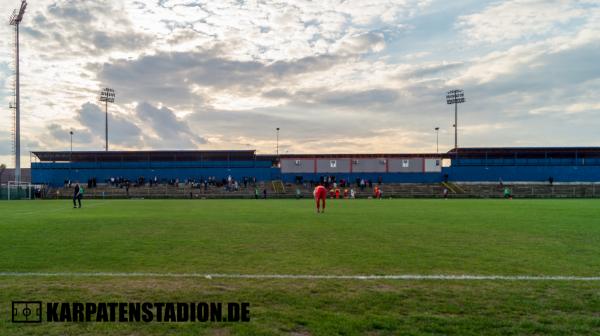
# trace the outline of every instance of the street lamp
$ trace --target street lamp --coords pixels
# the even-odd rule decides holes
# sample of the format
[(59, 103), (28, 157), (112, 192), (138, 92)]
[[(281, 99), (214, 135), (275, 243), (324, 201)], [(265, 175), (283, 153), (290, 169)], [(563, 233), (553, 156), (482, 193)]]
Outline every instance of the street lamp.
[(440, 128), (439, 127), (435, 127), (436, 135), (436, 153), (439, 154), (439, 132)]
[(278, 126), (276, 129), (276, 154), (278, 157), (279, 153), (279, 135), (280, 129)]
[(457, 112), (457, 108), (458, 104), (466, 102), (465, 101), (464, 92), (465, 91), (460, 89), (457, 89), (449, 91), (448, 90), (446, 98), (447, 100), (447, 104), (450, 105), (454, 104), (455, 106), (455, 121), (453, 127), (454, 125), (455, 131), (455, 151), (458, 151), (458, 133)]
[(108, 103), (114, 103), (115, 101), (115, 92), (113, 89), (109, 88), (105, 88), (100, 91), (99, 101), (105, 103), (105, 150), (108, 151)]

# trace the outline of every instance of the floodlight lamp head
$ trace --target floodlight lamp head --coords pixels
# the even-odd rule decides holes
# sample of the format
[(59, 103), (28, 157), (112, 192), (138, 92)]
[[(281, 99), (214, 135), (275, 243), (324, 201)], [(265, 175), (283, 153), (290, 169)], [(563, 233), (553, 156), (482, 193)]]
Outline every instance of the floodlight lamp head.
[(454, 104), (464, 103), (466, 101), (464, 97), (464, 91), (462, 90), (456, 89), (458, 90), (452, 90), (447, 92), (446, 98), (449, 105)]
[(114, 103), (115, 101), (115, 92), (113, 89), (109, 88), (105, 88), (100, 92), (99, 101), (104, 102)]
[(22, 0), (21, 5), (19, 11), (15, 10), (14, 9), (13, 13), (10, 18), (10, 25), (18, 25), (22, 20), (26, 10), (27, 4), (26, 0)]

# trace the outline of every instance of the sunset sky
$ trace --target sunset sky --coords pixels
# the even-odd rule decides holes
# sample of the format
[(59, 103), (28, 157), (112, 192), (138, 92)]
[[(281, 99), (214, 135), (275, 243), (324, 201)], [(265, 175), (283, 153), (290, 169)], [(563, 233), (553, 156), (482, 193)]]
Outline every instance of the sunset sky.
[[(104, 145), (104, 111), (96, 102), (99, 89), (106, 86), (116, 89), (117, 103), (110, 106), (110, 149), (257, 149), (260, 154), (275, 152), (275, 127), (281, 127), (280, 152), (300, 153), (321, 152), (435, 152), (435, 126), (440, 126), (440, 150), (447, 151), (453, 144), (453, 108), (445, 103), (446, 90), (463, 88), (468, 102), (459, 106), (459, 146), (600, 146), (600, 0), (563, 1), (495, 1), (377, 0), (263, 1), (207, 1), (163, 0), (158, 1), (84, 0), (59, 1), (31, 0), (21, 26), (22, 134), (23, 165), (28, 166), (30, 150), (68, 150), (70, 129), (74, 131), (74, 150), (102, 150)], [(11, 26), (7, 25), (11, 10), (19, 6), (20, 0), (0, 0), (0, 11), (6, 18), (0, 28), (0, 88), (0, 162), (12, 166), (10, 91), (12, 71)]]

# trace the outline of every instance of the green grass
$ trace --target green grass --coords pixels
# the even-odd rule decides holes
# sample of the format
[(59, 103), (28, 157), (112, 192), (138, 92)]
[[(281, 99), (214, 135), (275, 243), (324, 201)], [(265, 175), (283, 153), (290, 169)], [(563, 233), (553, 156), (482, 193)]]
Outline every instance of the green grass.
[[(168, 273), (317, 274), (439, 274), (600, 276), (600, 202), (592, 200), (350, 200), (329, 201), (326, 214), (316, 215), (311, 201), (281, 200), (138, 200), (104, 201), (84, 201), (84, 209), (71, 209), (68, 201), (0, 202), (0, 272), (143, 272)], [(539, 282), (504, 281), (254, 280), (201, 279), (34, 277), (0, 277), (0, 334), (74, 334), (265, 334), (293, 333), (322, 335), (338, 334), (581, 334), (600, 333), (600, 282), (543, 281)], [(50, 301), (250, 301), (252, 320), (249, 324), (216, 323), (152, 324), (44, 324), (36, 326), (21, 326), (10, 323), (10, 301), (20, 299)]]

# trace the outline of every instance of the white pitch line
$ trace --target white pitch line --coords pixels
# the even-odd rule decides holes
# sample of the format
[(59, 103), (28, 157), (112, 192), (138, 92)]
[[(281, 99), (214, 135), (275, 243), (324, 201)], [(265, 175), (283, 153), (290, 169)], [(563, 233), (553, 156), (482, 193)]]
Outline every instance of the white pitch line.
[[(12, 214), (21, 215), (44, 214), (62, 211), (69, 211), (74, 208), (72, 208), (69, 204), (69, 206), (50, 209), (38, 211), (16, 212), (12, 212), (14, 213)], [(82, 209), (93, 208), (102, 205), (106, 204), (106, 202), (101, 202), (95, 203), (94, 201), (94, 203), (87, 205), (80, 209)], [(75, 210), (79, 210), (79, 207), (78, 209)]]
[(128, 277), (169, 278), (195, 278), (218, 279), (286, 279), (309, 280), (442, 280), (465, 281), (475, 281), (479, 280), (488, 281), (593, 281), (600, 281), (600, 276), (574, 276), (512, 275), (448, 275), (444, 274), (430, 275), (411, 274), (391, 275), (320, 275), (298, 274), (235, 274), (169, 273), (122, 272), (9, 272), (0, 272), (0, 277), (111, 277), (115, 278)]

